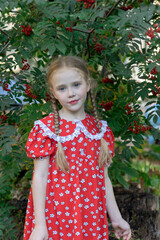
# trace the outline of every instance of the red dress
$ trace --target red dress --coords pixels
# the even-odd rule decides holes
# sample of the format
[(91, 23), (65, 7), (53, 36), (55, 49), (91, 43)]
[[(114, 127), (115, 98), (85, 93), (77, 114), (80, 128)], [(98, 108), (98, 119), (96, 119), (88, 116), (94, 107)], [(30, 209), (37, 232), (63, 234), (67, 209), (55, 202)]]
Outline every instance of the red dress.
[[(99, 239), (104, 240), (108, 240), (108, 230), (106, 210), (105, 184), (104, 173), (104, 168), (99, 168), (98, 163), (98, 157), (100, 149), (100, 140), (103, 136), (108, 144), (109, 149), (112, 156), (114, 151), (114, 139), (113, 134), (106, 121), (101, 121), (102, 129), (100, 134), (98, 130), (95, 119), (91, 116), (87, 114), (84, 120), (68, 121), (60, 118), (60, 137), (70, 169), (67, 173), (57, 170), (55, 163), (55, 155), (58, 138), (54, 132), (54, 116), (52, 112), (46, 117), (35, 122), (34, 126), (30, 133), (26, 146), (26, 150), (28, 157), (34, 158), (50, 156), (50, 162), (49, 167), (45, 210), (46, 222), (49, 236), (47, 240), (81, 240), (90, 239), (95, 240)], [(29, 195), (28, 205), (27, 208), (23, 240), (29, 240), (30, 235), (34, 227), (34, 210), (32, 196), (32, 188)]]

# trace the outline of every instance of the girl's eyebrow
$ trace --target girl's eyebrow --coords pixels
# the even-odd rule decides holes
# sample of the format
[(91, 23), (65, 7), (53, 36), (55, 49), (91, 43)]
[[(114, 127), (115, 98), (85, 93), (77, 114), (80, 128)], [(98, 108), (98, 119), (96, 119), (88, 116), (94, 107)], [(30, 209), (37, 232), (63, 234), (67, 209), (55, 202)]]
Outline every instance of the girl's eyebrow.
[(66, 86), (65, 85), (65, 84), (62, 84), (55, 86), (57, 88)]
[(76, 82), (81, 82), (82, 80), (82, 78), (79, 78), (75, 80), (74, 79), (73, 83)]
[(81, 82), (81, 80), (74, 80), (76, 81), (72, 82), (72, 84)]
[(62, 88), (66, 88), (65, 85), (57, 85), (55, 88), (56, 91), (60, 90)]
[(65, 84), (59, 84), (61, 85), (57, 85), (56, 87), (65, 86)]
[[(70, 84), (78, 83), (76, 82), (81, 82), (83, 80), (80, 79), (78, 79), (74, 81)], [(55, 87), (57, 88), (66, 86), (65, 82), (64, 84), (60, 84)]]

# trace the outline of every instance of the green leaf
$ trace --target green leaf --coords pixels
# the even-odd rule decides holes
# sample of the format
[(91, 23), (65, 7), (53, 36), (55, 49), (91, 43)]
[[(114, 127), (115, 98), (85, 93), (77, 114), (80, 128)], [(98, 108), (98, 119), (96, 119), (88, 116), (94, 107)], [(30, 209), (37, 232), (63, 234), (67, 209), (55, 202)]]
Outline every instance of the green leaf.
[(53, 45), (49, 45), (48, 47), (50, 55), (54, 55), (53, 54), (56, 50), (55, 46), (52, 44)]
[(129, 185), (122, 176), (117, 173), (116, 176), (117, 179), (119, 183), (125, 187), (127, 189), (129, 189)]
[(154, 115), (153, 120), (153, 121), (156, 125), (158, 121), (158, 116), (156, 115)]
[(134, 177), (138, 177), (139, 175), (137, 171), (136, 170), (136, 169), (129, 167), (125, 166), (121, 166), (120, 169), (124, 171), (124, 172), (130, 176)]
[(138, 156), (139, 154), (135, 147), (131, 147), (132, 150), (134, 154)]
[(12, 139), (10, 141), (3, 145), (2, 150), (2, 155), (4, 156), (8, 153), (12, 152), (12, 145), (18, 142), (16, 141), (18, 140)]
[(43, 0), (35, 0), (35, 3), (38, 5), (42, 5), (40, 6), (44, 5), (45, 1)]
[(140, 134), (136, 135), (134, 135), (134, 138), (137, 142), (142, 143), (143, 143), (144, 139), (142, 135)]
[(142, 149), (142, 147), (138, 142), (134, 141), (131, 142), (135, 145), (134, 146), (140, 149)]
[(59, 41), (56, 41), (55, 45), (58, 50), (62, 53), (65, 54), (66, 52), (66, 47), (64, 43), (62, 41), (58, 40)]

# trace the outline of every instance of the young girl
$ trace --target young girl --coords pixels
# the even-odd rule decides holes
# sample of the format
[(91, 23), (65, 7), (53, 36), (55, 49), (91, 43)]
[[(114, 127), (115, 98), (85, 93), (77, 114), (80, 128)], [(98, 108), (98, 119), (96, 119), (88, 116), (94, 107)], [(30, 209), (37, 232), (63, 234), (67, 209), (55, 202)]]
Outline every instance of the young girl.
[[(74, 240), (95, 240), (99, 239), (104, 240), (108, 240), (107, 211), (109, 216), (117, 238), (118, 240), (121, 236), (124, 240), (129, 240), (131, 236), (131, 231), (129, 225), (122, 217), (116, 203), (112, 187), (107, 170), (113, 156), (114, 146), (114, 138), (111, 129), (108, 127), (107, 122), (98, 119), (94, 100), (91, 87), (91, 82), (89, 72), (83, 60), (77, 57), (71, 56), (67, 56), (58, 58), (52, 62), (48, 70), (48, 84), (52, 95), (53, 107), (53, 112), (43, 119), (36, 121), (31, 131), (26, 145), (26, 149), (28, 157), (34, 158), (34, 171), (31, 191), (29, 197), (25, 223), (24, 240), (65, 240), (69, 239)], [(87, 93), (89, 93), (93, 107), (94, 117), (85, 113), (84, 108)], [(57, 102), (61, 104), (62, 108), (58, 111)]]

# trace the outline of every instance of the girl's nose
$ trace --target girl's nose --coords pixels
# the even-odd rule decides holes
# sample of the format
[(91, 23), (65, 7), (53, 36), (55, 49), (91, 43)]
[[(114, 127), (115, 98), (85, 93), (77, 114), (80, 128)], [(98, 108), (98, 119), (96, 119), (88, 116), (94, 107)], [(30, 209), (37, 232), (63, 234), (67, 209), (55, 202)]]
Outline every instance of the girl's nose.
[(68, 97), (72, 97), (75, 96), (74, 92), (72, 88), (68, 88)]

